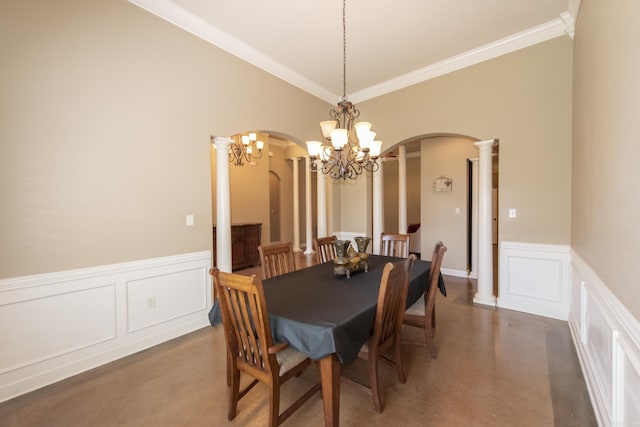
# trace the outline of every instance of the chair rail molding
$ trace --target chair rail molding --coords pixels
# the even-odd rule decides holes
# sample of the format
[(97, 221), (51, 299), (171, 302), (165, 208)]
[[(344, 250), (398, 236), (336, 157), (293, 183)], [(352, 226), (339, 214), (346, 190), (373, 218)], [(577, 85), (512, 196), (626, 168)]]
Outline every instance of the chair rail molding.
[(0, 356), (0, 402), (4, 401), (177, 337), (209, 325), (207, 315), (212, 303), (211, 280), (208, 272), (211, 266), (211, 251), (204, 251), (116, 264), (0, 280), (0, 335), (3, 341)]

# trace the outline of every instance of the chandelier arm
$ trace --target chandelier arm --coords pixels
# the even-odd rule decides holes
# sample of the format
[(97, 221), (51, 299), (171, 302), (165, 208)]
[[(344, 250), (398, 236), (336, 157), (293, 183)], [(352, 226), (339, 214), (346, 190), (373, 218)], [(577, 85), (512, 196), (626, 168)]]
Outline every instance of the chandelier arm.
[(321, 171), (324, 174), (328, 175), (333, 179), (341, 178), (338, 170), (336, 170), (337, 163), (330, 162), (332, 163), (326, 162), (328, 163), (323, 163)]
[(361, 165), (357, 162), (352, 162), (350, 163), (349, 164), (349, 173), (350, 177), (353, 176), (358, 176), (362, 174), (363, 173), (363, 169)]
[(234, 165), (239, 166), (243, 166), (244, 164), (243, 162), (242, 149), (235, 143), (229, 147), (229, 161), (233, 163)]
[[(255, 143), (255, 138), (248, 143), (243, 142), (243, 136), (233, 136), (233, 143), (229, 145), (228, 154), (228, 161), (235, 166), (243, 166), (245, 161), (251, 164), (253, 161), (261, 158), (264, 145), (261, 141), (260, 144)], [(263, 148), (258, 148), (260, 146)]]
[(369, 162), (366, 168), (367, 171), (373, 173), (379, 170), (379, 164), (374, 160)]

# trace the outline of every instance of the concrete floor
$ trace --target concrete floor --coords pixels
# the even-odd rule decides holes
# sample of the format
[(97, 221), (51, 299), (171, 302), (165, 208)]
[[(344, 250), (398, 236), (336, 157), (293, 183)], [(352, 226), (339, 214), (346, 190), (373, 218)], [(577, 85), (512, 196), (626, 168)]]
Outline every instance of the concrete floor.
[[(429, 359), (420, 329), (404, 327), (403, 355), (407, 374), (407, 384), (399, 384), (392, 367), (382, 364), (380, 370), (382, 396), (385, 406), (383, 414), (375, 413), (368, 391), (352, 381), (342, 380), (340, 418), (342, 426), (595, 426), (596, 422), (567, 323), (508, 310), (486, 308), (471, 304), (476, 281), (446, 276), (448, 298), (438, 295), (436, 343), (439, 352), (436, 360)], [(236, 419), (227, 422), (227, 395), (223, 328), (208, 327), (182, 337), (0, 404), (0, 426), (264, 426), (267, 422), (267, 399), (264, 386), (258, 385), (240, 402)], [(323, 426), (322, 402), (318, 393), (285, 422), (285, 426)], [(309, 369), (300, 377), (291, 380), (283, 386), (281, 410), (317, 379), (317, 369)], [(363, 375), (364, 365), (358, 361), (342, 370), (350, 376)]]

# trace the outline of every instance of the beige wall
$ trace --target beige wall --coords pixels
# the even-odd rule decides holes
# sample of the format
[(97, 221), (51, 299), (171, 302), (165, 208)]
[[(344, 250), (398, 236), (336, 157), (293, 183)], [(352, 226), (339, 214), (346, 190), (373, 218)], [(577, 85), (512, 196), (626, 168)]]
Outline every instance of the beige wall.
[[(447, 268), (466, 272), (469, 262), (467, 255), (468, 223), (468, 158), (477, 157), (477, 149), (470, 139), (450, 137), (433, 137), (424, 139), (421, 143), (421, 175), (423, 184), (421, 192), (421, 237), (422, 251), (425, 259), (430, 258), (435, 241), (442, 240), (447, 247), (446, 264)], [(452, 179), (452, 192), (436, 192), (433, 188), (433, 180), (442, 176)], [(456, 214), (456, 208), (460, 208), (460, 213)]]
[[(212, 192), (209, 135), (230, 135), (252, 129), (283, 135), (296, 142), (318, 138), (318, 124), (332, 107), (122, 0), (90, 2), (17, 2), (6, 5), (0, 18), (0, 65), (5, 83), (0, 101), (1, 178), (0, 195), (2, 199), (0, 277), (10, 277), (211, 249)], [(568, 244), (570, 240), (570, 190), (572, 41), (564, 36), (358, 105), (364, 120), (372, 121), (386, 147), (432, 133), (457, 133), (482, 139), (500, 138), (500, 162), (501, 219), (508, 208), (518, 208), (518, 220), (500, 220), (500, 240)], [(369, 233), (371, 229), (371, 179), (333, 185), (334, 231)], [(231, 220), (268, 222), (266, 217), (242, 215)], [(195, 227), (185, 227), (185, 214), (195, 214)]]
[(334, 225), (335, 231), (360, 234), (370, 236), (372, 232), (372, 178), (370, 174), (365, 173), (357, 180), (334, 181), (332, 184), (334, 189), (334, 193), (338, 195), (335, 212), (339, 216), (339, 221), (334, 221)]
[[(398, 175), (398, 161), (393, 159), (383, 161), (384, 174), (383, 191), (385, 199), (384, 208), (384, 230), (388, 233), (406, 233), (406, 230), (402, 231), (398, 230), (398, 220), (399, 216), (398, 203), (399, 198)], [(407, 224), (420, 223), (420, 191), (421, 187), (420, 176), (420, 157), (408, 157), (406, 170), (407, 180)]]
[[(102, 0), (89, 2), (63, 1), (6, 2), (0, 15), (0, 67), (3, 81), (0, 99), (0, 197), (2, 204), (0, 223), (0, 277), (13, 277), (211, 249), (211, 198), (210, 135), (230, 135), (251, 129), (280, 132), (298, 141), (318, 138), (317, 118), (325, 116), (330, 106), (127, 2)], [(195, 214), (195, 226), (185, 227), (185, 214)], [(261, 218), (243, 217), (253, 221)]]
[[(280, 205), (278, 209), (280, 213), (280, 219), (279, 223), (280, 229), (280, 241), (293, 241), (293, 231), (290, 225), (293, 221), (293, 172), (293, 168), (292, 161), (287, 159), (285, 146), (270, 144), (269, 149), (271, 156), (266, 156), (269, 163), (269, 170), (278, 176), (280, 183)], [(271, 232), (270, 239), (263, 242), (270, 242), (275, 240)], [(270, 212), (272, 207), (267, 206), (267, 210)], [(267, 175), (263, 180), (269, 180)]]
[(595, 272), (636, 318), (640, 320), (640, 274), (637, 266), (640, 255), (640, 192), (637, 188), (640, 159), (640, 54), (638, 33), (640, 35), (640, 2), (628, 0), (613, 2), (582, 0), (575, 36), (574, 123), (574, 138), (572, 172), (572, 248)]
[[(567, 37), (562, 37), (519, 51), (359, 104), (363, 119), (373, 123), (386, 149), (396, 144), (424, 135), (441, 133), (465, 135), (479, 139), (500, 138), (500, 240), (533, 243), (570, 244), (570, 186), (572, 59), (572, 41)], [(506, 213), (509, 208), (517, 208), (519, 217), (508, 222)], [(349, 203), (349, 198), (342, 198), (342, 202)]]
[[(280, 230), (281, 232), (280, 241), (287, 242), (293, 242), (293, 165), (292, 158), (303, 156), (307, 153), (298, 145), (284, 146), (281, 143), (277, 145), (270, 145), (270, 149), (272, 156), (268, 157), (269, 165), (269, 169), (274, 172), (279, 176), (281, 181), (280, 196)], [(299, 196), (299, 214), (300, 234), (301, 244), (304, 244), (305, 234), (305, 215), (306, 209), (304, 196), (305, 182), (304, 159), (298, 160), (299, 178), (299, 191), (303, 192)], [(269, 240), (262, 240), (266, 243)], [(266, 176), (261, 179), (267, 179)], [(272, 237), (270, 241), (274, 240)]]

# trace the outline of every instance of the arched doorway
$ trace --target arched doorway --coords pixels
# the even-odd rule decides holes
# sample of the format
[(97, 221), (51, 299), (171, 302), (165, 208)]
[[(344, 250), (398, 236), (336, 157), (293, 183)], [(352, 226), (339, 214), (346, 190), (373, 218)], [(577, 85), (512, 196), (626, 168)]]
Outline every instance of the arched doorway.
[[(406, 153), (407, 222), (411, 225), (418, 216), (420, 225), (416, 238), (421, 240), (421, 254), (423, 259), (429, 259), (435, 240), (443, 240), (449, 248), (444, 270), (449, 274), (464, 277), (477, 277), (477, 268), (472, 268), (477, 261), (477, 251), (471, 251), (478, 243), (477, 204), (473, 204), (473, 196), (477, 196), (477, 176), (474, 176), (471, 161), (475, 159), (475, 167), (477, 172), (478, 148), (473, 144), (478, 140), (469, 136), (446, 134), (432, 134), (413, 137), (399, 143), (386, 152), (384, 178), (384, 196), (385, 200), (384, 221), (384, 229), (396, 230), (398, 226), (398, 168), (396, 160), (399, 146), (404, 144)], [(452, 185), (445, 191), (437, 191), (433, 184), (441, 177), (451, 181)], [(494, 160), (492, 188), (497, 196), (498, 189), (498, 167), (497, 156)], [(490, 221), (497, 223), (497, 208)], [(495, 261), (493, 277), (498, 279)], [(419, 179), (419, 183), (411, 182)], [(418, 190), (412, 187), (420, 186)]]

